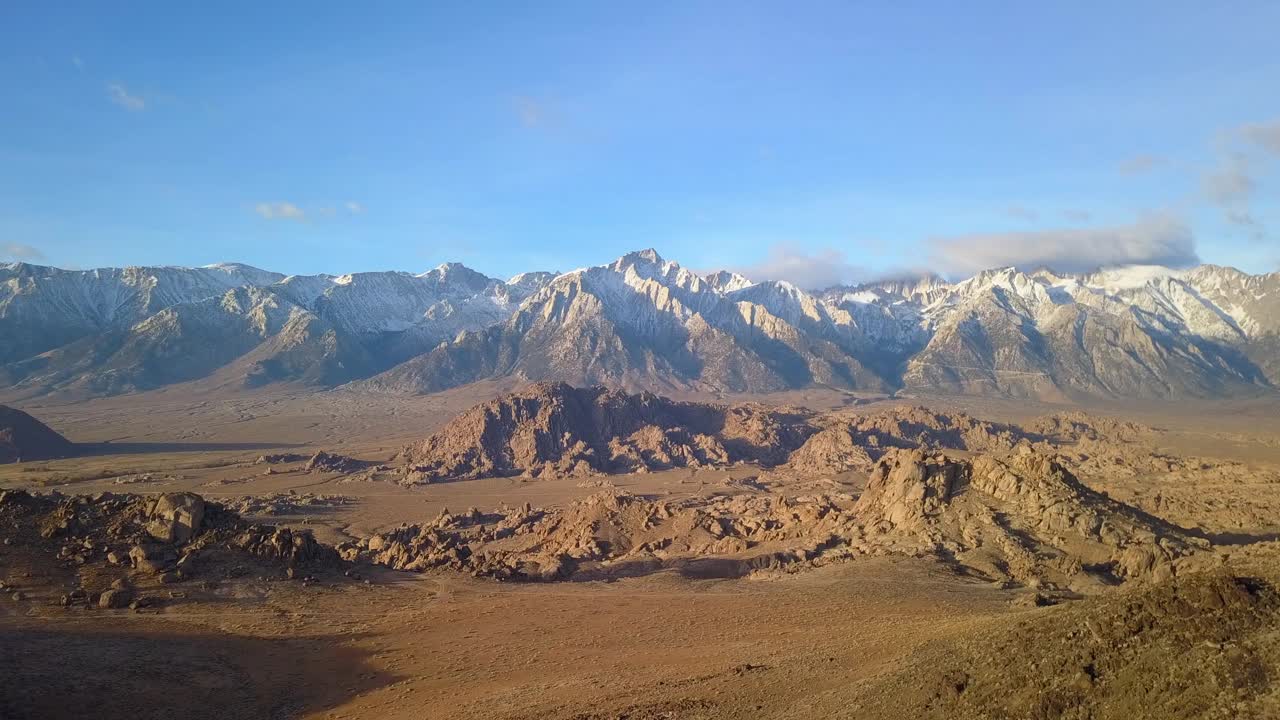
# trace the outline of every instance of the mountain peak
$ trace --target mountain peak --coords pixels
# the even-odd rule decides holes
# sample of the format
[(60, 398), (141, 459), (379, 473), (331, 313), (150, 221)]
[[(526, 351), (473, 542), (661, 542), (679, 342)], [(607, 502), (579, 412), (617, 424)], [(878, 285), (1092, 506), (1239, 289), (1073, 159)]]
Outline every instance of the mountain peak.
[(470, 268), (459, 262), (444, 262), (420, 276), (425, 276), (435, 274), (444, 277), (454, 274), (469, 275), (478, 273)]
[(625, 267), (629, 265), (640, 264), (661, 264), (665, 262), (655, 249), (650, 248), (629, 252), (622, 257), (614, 264), (619, 267)]
[(721, 292), (726, 293), (732, 292), (749, 287), (753, 285), (752, 281), (737, 273), (725, 270), (721, 270), (707, 275), (703, 278), (711, 287)]

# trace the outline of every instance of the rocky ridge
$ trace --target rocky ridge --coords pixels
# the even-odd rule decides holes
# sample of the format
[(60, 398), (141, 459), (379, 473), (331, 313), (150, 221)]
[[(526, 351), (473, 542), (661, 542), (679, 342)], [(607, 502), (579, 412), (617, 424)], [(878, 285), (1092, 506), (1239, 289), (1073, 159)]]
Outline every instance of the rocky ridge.
[[(675, 401), (649, 393), (632, 394), (603, 387), (576, 388), (563, 383), (536, 383), (463, 412), (424, 440), (405, 447), (399, 457), (405, 464), (404, 483), (413, 484), (503, 476), (548, 477), (644, 472), (683, 467), (719, 467), (744, 462), (814, 474), (868, 471), (891, 448), (922, 448), (1004, 453), (1021, 446), (1068, 453), (1080, 461), (1116, 453), (1127, 442), (1150, 432), (1136, 426), (1078, 414), (1043, 417), (1025, 428), (980, 420), (960, 412), (942, 413), (916, 406), (892, 406), (865, 411), (847, 410), (818, 413), (803, 409), (746, 404), (726, 405)], [(1109, 444), (1103, 435), (1122, 442)]]
[(401, 456), (408, 464), (408, 484), (508, 475), (548, 476), (647, 471), (671, 468), (719, 466), (741, 461), (775, 464), (785, 460), (788, 449), (799, 445), (811, 430), (800, 411), (777, 410), (753, 405), (725, 406), (678, 402), (648, 393), (630, 394), (601, 387), (575, 388), (563, 383), (539, 383), (468, 410), (420, 443), (406, 447)]

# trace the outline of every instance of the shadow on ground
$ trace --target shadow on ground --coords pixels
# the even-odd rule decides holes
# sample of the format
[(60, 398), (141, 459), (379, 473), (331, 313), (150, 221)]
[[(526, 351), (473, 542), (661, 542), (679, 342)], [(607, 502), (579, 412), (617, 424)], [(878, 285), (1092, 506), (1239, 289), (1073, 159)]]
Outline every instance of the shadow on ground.
[(79, 623), (14, 628), (11, 620), (0, 621), (0, 667), (5, 668), (0, 685), (0, 717), (37, 720), (69, 718), (126, 719), (173, 718), (222, 720), (241, 719), (292, 718), (336, 707), (348, 699), (404, 679), (369, 666), (367, 651), (348, 645), (355, 636), (273, 639), (222, 634), (177, 634), (133, 628), (88, 629)]
[(88, 456), (193, 452), (242, 451), (282, 449), (302, 447), (302, 444), (290, 444), (262, 442), (211, 442), (207, 443), (193, 442), (105, 442), (101, 443), (76, 443), (76, 456)]

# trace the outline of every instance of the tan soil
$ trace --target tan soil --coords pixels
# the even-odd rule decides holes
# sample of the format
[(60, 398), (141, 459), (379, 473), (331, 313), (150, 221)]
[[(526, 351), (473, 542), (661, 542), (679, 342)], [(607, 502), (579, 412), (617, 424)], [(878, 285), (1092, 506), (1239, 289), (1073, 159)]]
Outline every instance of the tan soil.
[[(498, 477), (404, 487), (393, 456), (499, 388), (473, 389), (410, 400), (345, 393), (209, 396), (165, 392), (38, 409), (35, 416), (79, 443), (113, 442), (88, 456), (0, 467), (0, 486), (69, 493), (191, 491), (237, 504), (251, 519), (313, 530), (317, 540), (336, 545), (394, 533), (403, 525), (435, 528), (447, 508), (449, 533), (488, 532), (511, 513), (539, 510), (538, 530), (479, 543), (476, 550), (567, 554), (610, 539), (602, 557), (579, 562), (567, 582), (500, 582), (442, 566), (418, 574), (371, 568), (356, 578), (318, 573), (316, 582), (285, 579), (286, 562), (235, 560), (249, 572), (160, 583), (156, 575), (125, 572), (135, 587), (164, 601), (139, 611), (58, 605), (84, 568), (118, 568), (0, 544), (0, 663), (12, 669), (0, 687), (2, 717), (149, 717), (143, 707), (179, 717), (517, 718), (1110, 717), (1274, 717), (1280, 710), (1272, 680), (1280, 671), (1272, 586), (1280, 582), (1280, 481), (1280, 427), (1272, 408), (1242, 404), (1079, 408), (987, 401), (929, 402), (933, 420), (898, 401), (846, 404), (847, 395), (818, 392), (723, 400), (807, 406), (814, 416), (857, 418), (808, 464), (794, 454), (774, 462), (590, 476)], [(794, 519), (797, 509), (827, 503), (848, 519), (881, 463), (917, 457), (958, 469), (935, 514), (901, 515), (902, 503), (877, 504), (905, 523), (877, 533), (833, 517)], [(1155, 559), (1137, 583), (1081, 588), (1089, 573), (1061, 573), (1062, 559), (1097, 553), (1124, 579), (1120, 554), (1133, 547), (1169, 551), (1170, 578)], [(827, 522), (862, 529), (865, 548), (831, 563), (797, 562), (742, 567), (745, 559), (802, 549)], [(320, 450), (370, 463), (355, 473), (303, 467)], [(1026, 573), (1011, 572), (1005, 532), (1032, 553)], [(1118, 529), (1115, 543), (1079, 531), (1093, 513)], [(1034, 492), (1007, 492), (989, 481), (1003, 468)], [(988, 446), (965, 438), (963, 414), (996, 441)], [(726, 538), (760, 543), (744, 550), (713, 546)], [(1057, 469), (1018, 466), (1019, 452)], [(287, 462), (255, 462), (264, 454), (298, 454)], [(762, 519), (779, 526), (752, 532), (745, 521)], [(660, 504), (672, 515), (645, 529)], [(715, 538), (704, 523), (714, 517), (726, 532)], [(984, 512), (1016, 522), (984, 525)], [(470, 525), (471, 507), (493, 522)], [(810, 438), (840, 426), (824, 419)], [(1039, 512), (1066, 500), (1070, 513)], [(865, 443), (873, 424), (886, 442)]]

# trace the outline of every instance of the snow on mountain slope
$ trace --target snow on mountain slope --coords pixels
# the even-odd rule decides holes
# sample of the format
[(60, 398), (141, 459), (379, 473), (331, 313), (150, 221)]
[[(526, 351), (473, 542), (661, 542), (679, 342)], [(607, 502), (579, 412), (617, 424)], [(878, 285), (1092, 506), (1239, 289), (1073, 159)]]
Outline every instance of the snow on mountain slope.
[(209, 375), (251, 385), (290, 379), (326, 385), (366, 377), (366, 388), (427, 393), (484, 378), (505, 376), (619, 384), (634, 388), (762, 391), (818, 385), (857, 389), (1056, 397), (1084, 394), (1155, 397), (1253, 392), (1280, 384), (1280, 274), (1257, 275), (1210, 265), (1183, 271), (1156, 267), (1115, 268), (1076, 276), (1000, 267), (951, 284), (936, 276), (901, 278), (810, 293), (784, 282), (759, 282), (726, 271), (700, 275), (645, 249), (608, 263), (564, 273), (524, 272), (503, 283), (452, 262), (420, 274), (381, 272), (287, 277), (243, 265), (223, 264), (199, 268), (138, 268), (68, 271), (21, 264), (0, 265), (0, 330), (9, 341), (0, 348), (0, 384), (117, 392)]
[(123, 329), (169, 306), (214, 296), (232, 288), (279, 281), (285, 276), (238, 264), (228, 264), (197, 268), (165, 267), (129, 267), (76, 271), (19, 263), (0, 265), (0, 334), (11, 340), (0, 346), (0, 363), (13, 361), (55, 348), (94, 333)]
[(369, 380), (366, 386), (387, 390), (429, 392), (487, 377), (514, 376), (536, 379), (561, 379), (576, 382), (605, 382), (648, 388), (678, 387), (738, 391), (767, 391), (814, 384), (885, 389), (890, 385), (855, 356), (854, 326), (850, 315), (784, 283), (747, 284), (723, 273), (705, 278), (647, 250), (628, 254), (610, 264), (577, 270), (557, 277), (545, 289), (529, 297), (510, 321), (480, 333), (471, 333)]
[[(526, 296), (551, 280), (551, 273), (529, 273), (513, 286), (450, 263), (417, 276), (402, 272), (364, 273), (342, 276), (286, 276), (238, 264), (221, 264), (198, 268), (135, 268), (70, 271), (23, 264), (0, 265), (0, 331), (15, 340), (0, 348), (0, 382), (53, 389), (75, 387), (101, 393), (120, 392), (196, 378), (281, 335), (290, 323), (295, 337), (326, 337), (330, 351), (320, 351), (305, 362), (294, 348), (290, 369), (276, 362), (275, 371), (244, 371), (258, 378), (291, 379), (295, 375), (340, 382), (376, 372), (427, 350), (465, 330), (476, 330), (505, 320)], [(141, 364), (160, 347), (165, 347), (173, 369), (140, 367), (135, 377), (123, 367), (131, 357)], [(358, 357), (345, 372), (334, 369), (314, 372), (303, 365), (331, 355)], [(289, 307), (287, 318), (275, 317), (273, 308)]]
[(913, 390), (1045, 396), (1076, 393), (1152, 397), (1219, 394), (1274, 382), (1240, 351), (1248, 339), (1235, 320), (1183, 279), (1183, 272), (1151, 268), (1130, 268), (1079, 276), (1058, 276), (1044, 270), (1031, 275), (1009, 268), (985, 272), (951, 287), (944, 297), (921, 309), (931, 338), (925, 348), (908, 360), (902, 383)]

